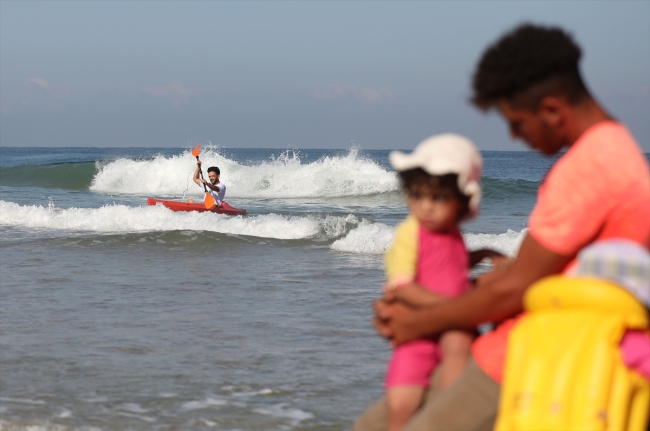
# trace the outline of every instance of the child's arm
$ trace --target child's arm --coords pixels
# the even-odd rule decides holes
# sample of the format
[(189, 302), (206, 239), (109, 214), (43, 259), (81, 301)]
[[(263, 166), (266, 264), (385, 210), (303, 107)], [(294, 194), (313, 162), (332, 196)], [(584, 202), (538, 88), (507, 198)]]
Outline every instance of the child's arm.
[(417, 261), (417, 238), (419, 226), (416, 220), (412, 217), (409, 217), (397, 227), (391, 246), (385, 255), (385, 259), (386, 277), (387, 281), (384, 287), (384, 291), (390, 290), (413, 282), (415, 278)]

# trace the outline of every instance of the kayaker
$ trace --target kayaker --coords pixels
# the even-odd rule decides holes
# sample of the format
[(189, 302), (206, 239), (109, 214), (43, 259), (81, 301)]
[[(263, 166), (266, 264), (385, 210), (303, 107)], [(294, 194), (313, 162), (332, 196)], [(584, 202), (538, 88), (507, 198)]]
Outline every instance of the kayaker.
[(215, 202), (218, 207), (222, 206), (226, 191), (226, 185), (220, 182), (220, 169), (215, 166), (210, 167), (207, 169), (209, 181), (202, 179), (199, 177), (201, 161), (197, 160), (197, 167), (194, 173), (193, 181), (202, 188), (206, 186), (208, 191), (213, 197)]
[[(482, 110), (495, 108), (507, 122), (512, 137), (521, 139), (530, 147), (547, 155), (561, 154), (541, 185), (525, 238), (514, 261), (504, 269), (497, 269), (479, 278), (478, 288), (442, 304), (427, 306), (409, 304), (400, 299), (401, 289), (391, 291), (375, 303), (375, 328), (395, 346), (416, 339), (431, 337), (452, 329), (470, 329), (483, 322), (498, 322), (496, 330), (478, 338), (472, 349), (473, 358), (463, 374), (447, 389), (439, 391), (434, 380), (426, 400), (404, 430), (479, 430), (493, 429), (497, 412), (503, 363), (508, 333), (517, 321), (507, 319), (517, 316), (522, 310), (522, 297), (530, 285), (547, 276), (570, 270), (579, 251), (597, 240), (616, 238), (631, 241), (647, 249), (650, 239), (650, 182), (648, 163), (639, 146), (624, 125), (612, 118), (589, 93), (579, 71), (580, 49), (568, 34), (561, 29), (527, 24), (517, 28), (488, 48), (480, 60), (473, 82), (474, 96), (472, 102)], [(380, 400), (359, 417), (353, 429), (359, 431), (386, 430), (386, 401)]]

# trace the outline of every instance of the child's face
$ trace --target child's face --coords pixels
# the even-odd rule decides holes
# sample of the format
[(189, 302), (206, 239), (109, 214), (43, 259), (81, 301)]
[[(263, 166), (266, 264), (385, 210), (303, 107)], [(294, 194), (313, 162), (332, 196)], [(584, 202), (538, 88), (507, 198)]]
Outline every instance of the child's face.
[(459, 215), (464, 209), (464, 204), (452, 194), (441, 191), (435, 191), (424, 187), (414, 190), (410, 190), (408, 194), (408, 202), (411, 214), (417, 219), (424, 228), (430, 231), (443, 233), (448, 232), (453, 228), (457, 226), (459, 221)]

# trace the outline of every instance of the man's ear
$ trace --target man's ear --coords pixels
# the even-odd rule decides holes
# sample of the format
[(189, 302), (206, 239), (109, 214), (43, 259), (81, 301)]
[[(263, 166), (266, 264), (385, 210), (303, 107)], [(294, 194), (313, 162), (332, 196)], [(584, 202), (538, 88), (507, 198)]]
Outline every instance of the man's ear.
[(559, 129), (564, 125), (566, 117), (566, 110), (568, 105), (565, 99), (557, 96), (545, 96), (540, 102), (538, 109), (538, 114), (541, 120), (548, 126), (555, 129)]

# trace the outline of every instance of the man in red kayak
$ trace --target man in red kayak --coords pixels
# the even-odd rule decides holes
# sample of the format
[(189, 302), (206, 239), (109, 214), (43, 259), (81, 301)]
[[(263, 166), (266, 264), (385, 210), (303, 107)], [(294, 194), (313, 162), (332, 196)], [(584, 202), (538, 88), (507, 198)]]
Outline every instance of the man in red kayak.
[(207, 189), (205, 190), (213, 197), (215, 204), (219, 207), (222, 205), (226, 191), (226, 185), (220, 182), (220, 171), (218, 167), (212, 166), (207, 169), (209, 181), (199, 178), (201, 161), (197, 160), (197, 167), (194, 173), (193, 179), (196, 184), (203, 188), (204, 184)]

